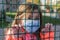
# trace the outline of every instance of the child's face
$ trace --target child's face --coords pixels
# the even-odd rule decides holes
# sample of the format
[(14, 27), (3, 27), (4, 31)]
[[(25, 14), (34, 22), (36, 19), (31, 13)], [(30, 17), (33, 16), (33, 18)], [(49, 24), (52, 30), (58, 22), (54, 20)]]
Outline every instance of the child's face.
[[(24, 19), (22, 21), (22, 25), (23, 25), (25, 30), (29, 32), (34, 32), (38, 30), (40, 27), (40, 15), (38, 11), (39, 10), (34, 10), (34, 12), (32, 13), (26, 13), (25, 17), (23, 17)], [(25, 21), (25, 19), (26, 19), (26, 20)], [(33, 31), (31, 31), (31, 30), (32, 30)]]
[[(40, 15), (38, 11), (39, 10), (34, 10), (34, 12), (32, 13), (24, 13), (27, 14), (23, 16), (23, 20), (21, 20), (22, 24), (22, 25), (26, 31), (31, 32), (33, 32), (37, 31), (40, 27)], [(31, 31), (31, 30), (32, 30), (33, 31)]]

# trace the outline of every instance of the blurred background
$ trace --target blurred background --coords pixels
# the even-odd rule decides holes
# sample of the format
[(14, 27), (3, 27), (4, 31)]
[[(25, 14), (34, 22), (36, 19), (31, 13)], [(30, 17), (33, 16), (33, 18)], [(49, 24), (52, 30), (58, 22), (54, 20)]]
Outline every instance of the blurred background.
[[(56, 40), (59, 40), (60, 38), (59, 37), (60, 37), (60, 32), (59, 31), (60, 30), (60, 0), (0, 0), (0, 30), (1, 32), (0, 32), (0, 35), (4, 35), (4, 28), (7, 28), (12, 22), (13, 21), (14, 17), (16, 14), (17, 13), (17, 10), (18, 8), (21, 4), (24, 4), (28, 2), (32, 2), (32, 3), (38, 4), (42, 11), (42, 22), (44, 26), (46, 23), (52, 23), (54, 25), (54, 29), (55, 29), (55, 34), (57, 38), (56, 38)], [(3, 37), (3, 36), (0, 36), (0, 37)], [(1, 38), (1, 40), (4, 40)], [(57, 34), (59, 34), (57, 35)], [(58, 32), (57, 32), (58, 31)], [(57, 36), (58, 36), (58, 37)]]

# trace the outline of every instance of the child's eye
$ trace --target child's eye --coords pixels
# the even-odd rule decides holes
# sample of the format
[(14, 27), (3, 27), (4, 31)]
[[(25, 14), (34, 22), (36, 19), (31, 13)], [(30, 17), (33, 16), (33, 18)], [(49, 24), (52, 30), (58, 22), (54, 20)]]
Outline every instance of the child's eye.
[(29, 14), (28, 19), (33, 19), (33, 17), (34, 16), (30, 15)]
[(34, 18), (34, 19), (30, 17), (27, 19), (34, 20), (39, 20), (41, 18)]
[(39, 18), (35, 18), (35, 20), (39, 20)]
[(30, 17), (29, 17), (28, 19), (34, 19)]

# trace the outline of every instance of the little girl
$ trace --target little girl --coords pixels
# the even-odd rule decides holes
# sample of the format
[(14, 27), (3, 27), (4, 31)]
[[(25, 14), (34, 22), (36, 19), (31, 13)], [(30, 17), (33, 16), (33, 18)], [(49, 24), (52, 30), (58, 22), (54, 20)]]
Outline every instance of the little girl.
[[(42, 25), (42, 21), (41, 17), (42, 19), (42, 15), (41, 11), (40, 6), (39, 6), (36, 4), (34, 4), (28, 3), (24, 5), (20, 5), (18, 9), (18, 11), (13, 22), (12, 21), (12, 25), (10, 29), (9, 27), (8, 29), (5, 34), (7, 34), (5, 36), (5, 40), (42, 40), (41, 37), (40, 32), (41, 34), (41, 29), (43, 28)], [(49, 40), (49, 38), (47, 39)]]

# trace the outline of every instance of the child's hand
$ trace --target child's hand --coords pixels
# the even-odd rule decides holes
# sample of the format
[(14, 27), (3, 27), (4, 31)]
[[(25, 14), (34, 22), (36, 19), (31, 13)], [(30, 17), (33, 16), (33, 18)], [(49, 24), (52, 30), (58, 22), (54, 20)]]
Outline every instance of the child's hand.
[(41, 30), (43, 34), (44, 32), (44, 34), (51, 31), (54, 31), (53, 24), (49, 23), (47, 23), (46, 25), (45, 23), (45, 28), (44, 28)]

